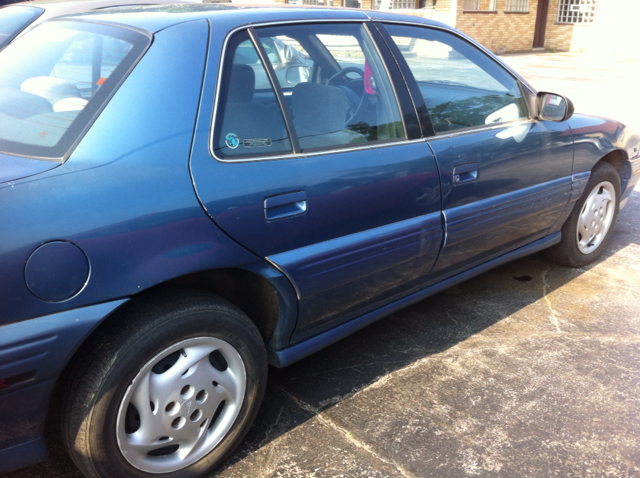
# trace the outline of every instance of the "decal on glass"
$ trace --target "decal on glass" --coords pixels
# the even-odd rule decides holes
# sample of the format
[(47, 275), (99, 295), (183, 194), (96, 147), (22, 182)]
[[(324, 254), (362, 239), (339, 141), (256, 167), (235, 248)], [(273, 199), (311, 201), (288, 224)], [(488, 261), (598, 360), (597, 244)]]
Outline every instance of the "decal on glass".
[(240, 142), (236, 134), (232, 133), (228, 133), (225, 138), (225, 142), (228, 147), (232, 149), (236, 149), (239, 146)]

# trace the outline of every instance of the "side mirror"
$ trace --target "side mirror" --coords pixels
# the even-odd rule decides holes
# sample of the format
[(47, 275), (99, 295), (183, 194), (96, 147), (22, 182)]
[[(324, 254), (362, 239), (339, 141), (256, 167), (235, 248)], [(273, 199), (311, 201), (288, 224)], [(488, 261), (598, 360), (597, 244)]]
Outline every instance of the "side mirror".
[(303, 66), (292, 66), (287, 69), (285, 76), (287, 82), (292, 85), (297, 85), (298, 83), (307, 82), (309, 81), (311, 71), (309, 67)]
[(563, 96), (545, 92), (539, 92), (537, 95), (538, 119), (559, 122), (569, 119), (574, 114), (574, 105), (569, 99)]

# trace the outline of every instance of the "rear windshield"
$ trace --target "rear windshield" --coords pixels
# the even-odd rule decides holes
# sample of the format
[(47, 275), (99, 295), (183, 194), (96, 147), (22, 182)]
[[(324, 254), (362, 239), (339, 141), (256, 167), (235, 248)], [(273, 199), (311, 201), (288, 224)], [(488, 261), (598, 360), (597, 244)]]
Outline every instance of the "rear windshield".
[(10, 7), (0, 8), (0, 50), (3, 48), (14, 38), (28, 26), (36, 20), (44, 11), (43, 9), (29, 6), (12, 6)]
[(124, 28), (84, 22), (56, 21), (42, 24), (10, 44), (0, 54), (0, 152), (43, 159), (62, 160), (84, 133), (124, 78), (149, 45), (150, 37)]

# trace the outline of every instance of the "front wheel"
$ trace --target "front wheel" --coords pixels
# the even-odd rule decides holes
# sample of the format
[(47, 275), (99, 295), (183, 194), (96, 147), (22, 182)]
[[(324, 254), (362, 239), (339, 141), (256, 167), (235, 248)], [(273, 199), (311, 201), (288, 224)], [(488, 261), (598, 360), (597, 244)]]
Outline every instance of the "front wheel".
[(266, 386), (267, 362), (263, 342), (254, 324), (240, 311), (226, 302), (207, 294), (186, 292), (143, 301), (103, 327), (103, 331), (86, 345), (66, 383), (66, 397), (63, 403), (62, 426), (68, 451), (85, 475), (91, 477), (145, 477), (156, 476), (193, 478), (205, 474), (220, 464), (243, 438), (258, 410)]
[(548, 250), (547, 254), (551, 259), (560, 264), (572, 267), (581, 267), (594, 261), (601, 253), (613, 230), (619, 210), (620, 188), (620, 180), (617, 172), (614, 167), (607, 163), (600, 163), (594, 169), (583, 194), (576, 204), (571, 214), (563, 226), (561, 242)]

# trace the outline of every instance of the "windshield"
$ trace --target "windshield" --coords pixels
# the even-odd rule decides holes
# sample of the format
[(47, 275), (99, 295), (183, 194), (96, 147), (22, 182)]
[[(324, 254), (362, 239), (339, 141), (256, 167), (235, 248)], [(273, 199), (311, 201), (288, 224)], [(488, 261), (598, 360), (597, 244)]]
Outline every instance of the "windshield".
[(10, 7), (0, 8), (0, 50), (13, 40), (16, 36), (37, 19), (44, 11), (43, 9), (29, 6), (12, 6)]
[(0, 152), (46, 159), (61, 160), (83, 134), (148, 45), (151, 38), (127, 29), (99, 24), (55, 21), (42, 24), (7, 46), (0, 54)]

